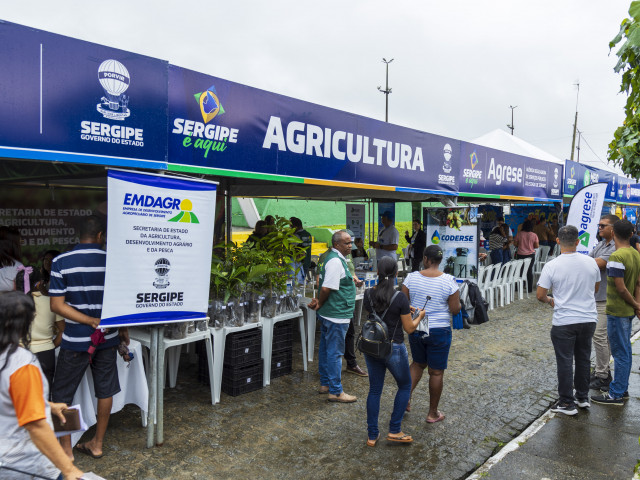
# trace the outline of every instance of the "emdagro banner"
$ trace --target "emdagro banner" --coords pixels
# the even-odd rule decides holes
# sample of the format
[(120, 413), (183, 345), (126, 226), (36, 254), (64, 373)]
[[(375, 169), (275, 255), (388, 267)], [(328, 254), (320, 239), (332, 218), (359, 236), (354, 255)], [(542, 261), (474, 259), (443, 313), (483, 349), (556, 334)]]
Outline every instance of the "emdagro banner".
[(107, 327), (174, 322), (202, 319), (207, 315), (216, 194), (216, 183), (118, 170), (110, 170), (108, 174), (108, 231), (106, 276), (101, 325)]
[(581, 253), (588, 254), (593, 249), (597, 242), (596, 236), (598, 227), (597, 227), (602, 211), (608, 183), (595, 183), (582, 188), (575, 195), (572, 199), (570, 205), (566, 223), (568, 225), (572, 225), (578, 228), (580, 241), (577, 247), (577, 251)]

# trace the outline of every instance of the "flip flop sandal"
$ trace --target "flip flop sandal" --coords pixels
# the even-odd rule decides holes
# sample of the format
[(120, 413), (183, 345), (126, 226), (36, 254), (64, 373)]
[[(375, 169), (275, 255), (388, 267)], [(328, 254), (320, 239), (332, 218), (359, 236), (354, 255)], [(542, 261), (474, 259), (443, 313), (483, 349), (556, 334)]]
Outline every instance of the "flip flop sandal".
[(367, 439), (366, 445), (369, 447), (375, 447), (380, 437), (380, 434), (378, 434), (378, 436), (374, 439)]
[(427, 418), (426, 421), (428, 423), (436, 423), (441, 421), (445, 419), (445, 415), (438, 411), (439, 416), (438, 417), (437, 419), (431, 419)]
[(401, 436), (393, 436), (389, 435), (385, 438), (389, 441), (403, 443), (408, 443), (413, 441), (412, 437), (410, 435), (406, 434), (402, 434)]
[(77, 445), (73, 448), (81, 453), (82, 453), (91, 457), (94, 459), (98, 459), (103, 458), (104, 454), (97, 455), (92, 452), (86, 445), (82, 444), (83, 445)]

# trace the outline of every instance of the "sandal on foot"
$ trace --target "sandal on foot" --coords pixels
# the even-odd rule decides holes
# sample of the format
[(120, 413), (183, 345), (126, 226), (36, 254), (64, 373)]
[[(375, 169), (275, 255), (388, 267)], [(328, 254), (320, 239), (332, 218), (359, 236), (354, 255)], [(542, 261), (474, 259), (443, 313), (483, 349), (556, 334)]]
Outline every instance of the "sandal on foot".
[(103, 457), (105, 455), (103, 454), (96, 455), (85, 445), (87, 444), (79, 444), (74, 447), (74, 449), (81, 453), (82, 453), (91, 457), (94, 459), (98, 459)]
[(401, 432), (396, 436), (392, 436), (392, 434), (387, 434), (389, 435), (385, 438), (389, 441), (403, 443), (408, 443), (413, 441), (413, 438), (409, 435)]
[(367, 439), (366, 445), (369, 447), (375, 447), (380, 437), (380, 434), (378, 434), (378, 436), (374, 439)]
[(438, 412), (438, 418), (434, 419), (431, 419), (427, 417), (426, 422), (429, 423), (436, 423), (441, 421), (445, 419), (445, 415), (439, 411)]

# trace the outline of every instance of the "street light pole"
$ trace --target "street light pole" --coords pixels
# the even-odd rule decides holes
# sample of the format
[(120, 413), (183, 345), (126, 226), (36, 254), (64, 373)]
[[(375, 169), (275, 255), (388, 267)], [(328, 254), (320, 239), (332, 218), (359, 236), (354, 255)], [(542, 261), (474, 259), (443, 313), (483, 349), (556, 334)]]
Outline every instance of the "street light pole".
[(386, 87), (384, 90), (379, 86), (377, 87), (379, 91), (385, 94), (385, 122), (388, 122), (388, 96), (392, 91), (388, 84), (388, 65), (394, 60), (392, 57), (392, 59), (388, 61), (384, 58), (382, 60), (386, 65)]
[(516, 106), (511, 106), (510, 104), (509, 108), (511, 109), (511, 122), (510, 126), (508, 123), (507, 127), (511, 130), (511, 134), (513, 135), (514, 129), (514, 109), (518, 107)]

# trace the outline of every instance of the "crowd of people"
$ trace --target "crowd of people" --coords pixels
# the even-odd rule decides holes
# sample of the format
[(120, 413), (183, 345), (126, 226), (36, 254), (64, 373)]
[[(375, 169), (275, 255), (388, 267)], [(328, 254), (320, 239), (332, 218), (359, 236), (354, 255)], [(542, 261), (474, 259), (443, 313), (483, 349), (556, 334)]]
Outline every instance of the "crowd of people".
[[(19, 474), (31, 477), (75, 479), (82, 477), (82, 472), (73, 465), (74, 451), (96, 458), (103, 457), (103, 442), (110, 416), (113, 396), (120, 391), (116, 362), (117, 356), (129, 342), (127, 329), (99, 329), (105, 278), (106, 254), (104, 247), (106, 227), (101, 216), (84, 217), (79, 230), (79, 243), (65, 253), (49, 250), (42, 255), (40, 268), (22, 265), (19, 231), (0, 226), (0, 405), (0, 460), (0, 478), (15, 477)], [(91, 369), (98, 407), (95, 435), (88, 441), (72, 448), (70, 435), (54, 436), (52, 418), (55, 414), (64, 425), (66, 410), (71, 403), (87, 368)]]
[[(632, 361), (631, 342), (631, 325), (635, 316), (640, 314), (640, 254), (630, 243), (634, 230), (633, 224), (614, 215), (604, 215), (598, 225), (600, 241), (589, 256), (577, 253), (576, 248), (580, 240), (578, 229), (570, 224), (559, 229), (557, 240), (562, 254), (545, 264), (537, 285), (537, 299), (553, 307), (551, 338), (556, 355), (559, 401), (553, 406), (552, 411), (569, 415), (578, 414), (578, 408), (590, 408), (590, 401), (606, 405), (622, 405), (629, 396), (628, 389)], [(593, 342), (596, 359), (595, 371), (590, 375), (590, 360)], [(610, 354), (614, 360), (614, 375), (612, 379), (609, 368)], [(598, 391), (589, 398), (589, 389)]]

